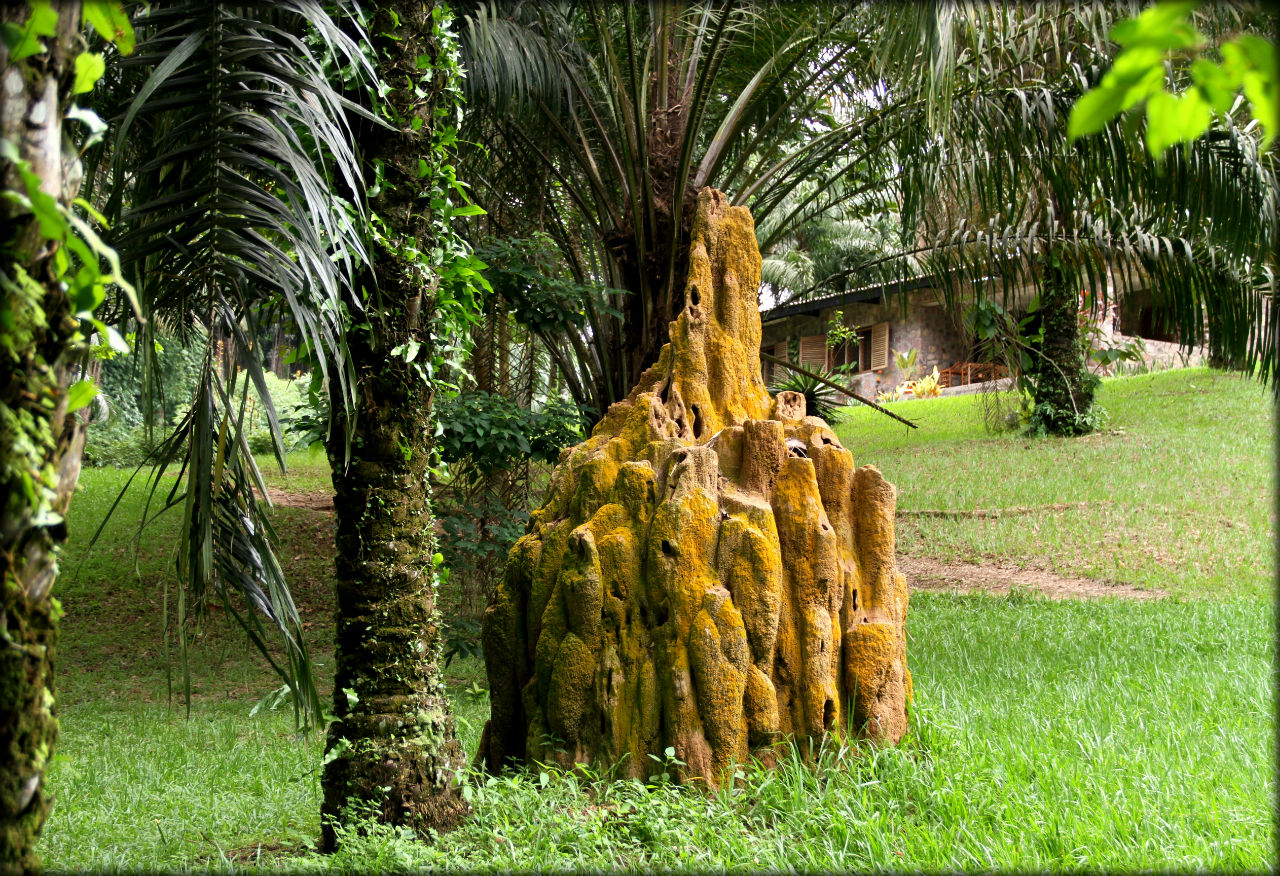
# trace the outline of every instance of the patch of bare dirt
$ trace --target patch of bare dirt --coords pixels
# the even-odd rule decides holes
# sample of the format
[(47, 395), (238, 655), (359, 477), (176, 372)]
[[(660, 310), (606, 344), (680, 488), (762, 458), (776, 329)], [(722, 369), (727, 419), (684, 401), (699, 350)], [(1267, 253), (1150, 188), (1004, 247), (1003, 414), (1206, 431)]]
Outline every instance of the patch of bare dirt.
[(331, 492), (325, 491), (296, 491), (280, 490), (269, 486), (268, 495), (272, 503), (277, 506), (300, 508), (316, 511), (333, 512), (333, 496)]
[(930, 558), (899, 556), (896, 564), (914, 589), (956, 593), (980, 593), (992, 595), (1004, 595), (1014, 590), (1035, 592), (1052, 599), (1093, 599), (1111, 596), (1135, 599), (1153, 599), (1168, 596), (1167, 591), (1155, 588), (1139, 588), (1129, 584), (1063, 576), (1050, 571), (995, 564), (946, 563)]

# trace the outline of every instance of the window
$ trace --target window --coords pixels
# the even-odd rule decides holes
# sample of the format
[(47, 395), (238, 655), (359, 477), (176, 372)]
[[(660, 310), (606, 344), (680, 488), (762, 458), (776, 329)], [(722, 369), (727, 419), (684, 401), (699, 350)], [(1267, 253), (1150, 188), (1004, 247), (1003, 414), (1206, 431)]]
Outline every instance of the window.
[[(762, 377), (767, 386), (773, 382), (785, 379), (787, 375), (787, 369), (772, 362), (762, 360)], [(784, 341), (762, 347), (761, 352), (782, 360), (788, 360), (788, 343)]]
[(820, 372), (827, 368), (827, 348), (825, 335), (802, 336), (800, 343), (798, 364), (802, 367), (811, 371)]
[(889, 323), (883, 322), (857, 329), (857, 344), (850, 343), (833, 351), (833, 364), (855, 364), (857, 372), (885, 369), (888, 365), (889, 341)]

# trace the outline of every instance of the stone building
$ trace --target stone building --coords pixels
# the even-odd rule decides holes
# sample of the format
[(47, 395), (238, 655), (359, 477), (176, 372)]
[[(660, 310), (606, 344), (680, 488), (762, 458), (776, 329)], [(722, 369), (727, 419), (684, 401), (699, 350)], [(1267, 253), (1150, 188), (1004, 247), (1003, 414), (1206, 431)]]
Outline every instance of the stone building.
[[(894, 359), (894, 352), (917, 350), (917, 376), (927, 374), (936, 366), (953, 391), (963, 385), (988, 379), (994, 375), (991, 368), (981, 368), (977, 342), (960, 313), (946, 307), (936, 281), (927, 277), (896, 283), (877, 285), (775, 307), (762, 312), (762, 353), (793, 361), (813, 371), (829, 370), (845, 364), (856, 365), (843, 379), (851, 390), (868, 398), (898, 386), (905, 379)], [(1183, 350), (1158, 301), (1148, 288), (1136, 288), (1117, 296), (1113, 284), (1108, 290), (1108, 305), (1087, 317), (1098, 328), (1093, 340), (1101, 346), (1116, 347), (1141, 337), (1145, 367), (1154, 369), (1199, 364), (1205, 359), (1201, 343), (1192, 351)], [(833, 347), (827, 343), (831, 323), (838, 311), (846, 327), (856, 332), (857, 341)], [(1023, 287), (1010, 297), (1014, 316), (1021, 316), (1034, 295), (1033, 287)], [(762, 372), (767, 385), (784, 378), (785, 368), (762, 359)], [(1116, 365), (1103, 369), (1091, 362), (1095, 370), (1115, 374)]]

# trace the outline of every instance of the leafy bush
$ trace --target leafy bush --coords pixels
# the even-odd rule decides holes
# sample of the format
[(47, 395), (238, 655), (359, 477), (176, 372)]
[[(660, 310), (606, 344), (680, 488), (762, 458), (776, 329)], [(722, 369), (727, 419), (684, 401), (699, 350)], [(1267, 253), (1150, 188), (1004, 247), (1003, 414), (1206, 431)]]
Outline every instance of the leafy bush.
[[(148, 403), (153, 424), (172, 427), (186, 411), (204, 368), (204, 339), (195, 337), (186, 339), (163, 335), (155, 340), (151, 367), (157, 370), (154, 376), (158, 391), (149, 400), (145, 396), (142, 385), (143, 351), (135, 348), (130, 354), (110, 357), (103, 361), (97, 382), (100, 392), (110, 411), (107, 423), (127, 428), (142, 425), (146, 420)], [(136, 342), (135, 335), (128, 338)]]
[(148, 431), (144, 425), (123, 425), (109, 420), (101, 423), (91, 423), (88, 428), (82, 460), (84, 465), (94, 467), (113, 466), (123, 468), (135, 468), (147, 461), (151, 453), (168, 435), (168, 429), (154, 429), (149, 436)]
[(521, 407), (507, 397), (487, 392), (464, 392), (441, 400), (436, 410), (440, 431), (437, 444), (442, 458), (447, 462), (468, 462), (483, 472), (504, 468), (513, 460), (530, 457), (543, 462), (554, 462), (562, 448), (582, 439), (585, 425), (585, 416), (571, 401), (553, 400), (538, 412)]

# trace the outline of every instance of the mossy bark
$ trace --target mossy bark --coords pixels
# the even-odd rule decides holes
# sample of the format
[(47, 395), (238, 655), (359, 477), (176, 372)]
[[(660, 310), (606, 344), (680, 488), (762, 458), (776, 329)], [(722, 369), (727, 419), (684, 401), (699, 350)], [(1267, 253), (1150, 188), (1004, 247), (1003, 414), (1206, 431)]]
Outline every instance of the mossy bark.
[[(384, 3), (373, 12), (369, 32), (375, 35), (382, 77), (395, 88), (386, 95), (398, 130), (363, 127), (357, 137), (366, 166), (382, 163), (385, 183), (371, 205), (386, 225), (387, 237), (373, 257), (377, 268), (364, 284), (370, 295), (366, 324), (351, 329), (348, 339), (355, 376), (358, 410), (347, 412), (338, 393), (332, 392), (336, 422), (328, 448), (335, 491), (337, 599), (335, 722), (329, 727), (323, 776), (323, 847), (332, 850), (337, 843), (334, 823), (350, 823), (367, 814), (384, 823), (409, 826), (421, 832), (450, 829), (467, 811), (454, 786), (455, 773), (465, 764), (440, 672), (440, 621), (436, 608), (435, 545), (429, 489), (432, 388), (417, 364), (431, 359), (431, 291), (414, 265), (406, 263), (402, 243), (428, 248), (431, 230), (419, 193), (418, 159), (428, 154), (440, 92), (429, 88), (416, 95), (414, 85), (421, 77), (420, 56), (434, 62), (442, 49), (432, 36), (432, 3)], [(410, 363), (390, 351), (418, 344), (418, 357)], [(353, 427), (349, 461), (342, 433), (344, 424)]]
[[(0, 513), (0, 834), (0, 872), (28, 871), (40, 867), (35, 845), (52, 805), (44, 777), (57, 735), (54, 674), (59, 608), (52, 596), (59, 550), (66, 538), (65, 515), (78, 477), (84, 430), (67, 412), (67, 389), (74, 360), (84, 351), (78, 322), (57, 279), (52, 257), (57, 248), (41, 238), (36, 223), (11, 200), (0, 200), (0, 247), (5, 261), (0, 380), (0, 489), (4, 497)], [(66, 202), (76, 195), (75, 158), (64, 164), (61, 123), (79, 17), (79, 4), (54, 2), (58, 33), (46, 41), (47, 51), (14, 63), (0, 45), (0, 136), (14, 144), (41, 182), (43, 191)], [(7, 4), (0, 15), (4, 22), (23, 23), (29, 11), (25, 4)], [(26, 191), (14, 168), (6, 161), (2, 170), (6, 190)], [(15, 267), (26, 273), (32, 283), (22, 283)]]
[(1050, 253), (1043, 257), (1042, 268), (1040, 317), (1044, 335), (1033, 358), (1031, 376), (1034, 386), (1034, 408), (1031, 425), (1054, 435), (1069, 436), (1084, 434), (1093, 430), (1093, 406), (1097, 380), (1087, 371), (1079, 330), (1080, 303), (1077, 279), (1073, 271), (1056, 254)]
[(593, 762), (644, 779), (673, 747), (681, 778), (718, 784), (734, 762), (755, 755), (769, 760), (775, 742), (796, 738), (805, 752), (826, 734), (854, 733), (893, 743), (905, 730), (911, 682), (905, 655), (906, 581), (894, 567), (894, 490), (872, 466), (855, 469), (852, 456), (822, 419), (805, 416), (803, 396), (789, 392), (770, 400), (759, 370), (760, 321), (756, 301), (761, 262), (750, 214), (708, 188), (699, 194), (692, 229), (683, 309), (670, 327), (670, 341), (627, 398), (612, 407), (587, 441), (562, 453), (546, 499), (511, 552), (504, 579), (486, 613), (483, 636), (493, 710), (479, 750), (489, 769), (526, 761)]

